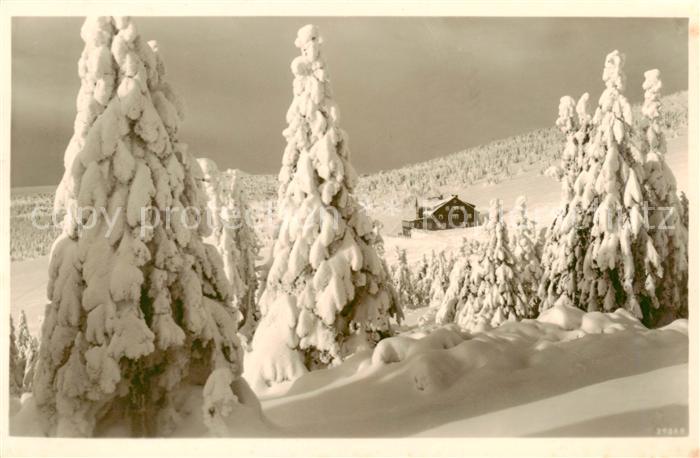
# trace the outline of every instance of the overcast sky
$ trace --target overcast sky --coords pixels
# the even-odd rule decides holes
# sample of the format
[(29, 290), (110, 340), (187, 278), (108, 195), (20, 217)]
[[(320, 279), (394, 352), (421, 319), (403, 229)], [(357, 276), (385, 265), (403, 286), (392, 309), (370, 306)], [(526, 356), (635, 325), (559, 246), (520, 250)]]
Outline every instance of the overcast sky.
[[(643, 70), (660, 68), (666, 94), (687, 89), (687, 19), (471, 18), (228, 18), (137, 18), (137, 26), (145, 40), (157, 39), (168, 70), (168, 78), (183, 98), (189, 110), (180, 136), (197, 156), (211, 157), (223, 168), (239, 168), (252, 173), (278, 173), (284, 142), (285, 113), (292, 99), (290, 61), (299, 53), (293, 44), (297, 29), (307, 23), (317, 23), (324, 38), (323, 50), (341, 115), (341, 126), (349, 133), (353, 162), (360, 173), (373, 172), (447, 154), (491, 140), (554, 124), (559, 97), (590, 92), (594, 104), (603, 88), (601, 77), (605, 54), (616, 48), (626, 54), (627, 96), (634, 102), (642, 101)], [(12, 22), (12, 113), (11, 186), (57, 185), (63, 171), (63, 154), (72, 132), (79, 81), (76, 64), (83, 46), (79, 34), (81, 18), (14, 18)]]

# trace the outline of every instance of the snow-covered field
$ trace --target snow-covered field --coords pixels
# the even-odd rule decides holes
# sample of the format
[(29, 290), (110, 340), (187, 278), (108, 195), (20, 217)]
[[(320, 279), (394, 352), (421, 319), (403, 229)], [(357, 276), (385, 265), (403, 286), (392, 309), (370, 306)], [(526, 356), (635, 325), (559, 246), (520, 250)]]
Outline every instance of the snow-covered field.
[(38, 337), (45, 306), (47, 302), (46, 295), (46, 287), (48, 280), (48, 255), (36, 259), (11, 263), (11, 277), (10, 290), (11, 314), (14, 320), (19, 320), (19, 311), (24, 310), (27, 315), (29, 330), (34, 335)]
[[(664, 328), (649, 331), (622, 309), (612, 314), (584, 313), (574, 308), (553, 308), (538, 319), (506, 324), (492, 331), (470, 335), (450, 326), (430, 331), (412, 331), (384, 340), (375, 350), (358, 353), (335, 368), (308, 373), (294, 382), (276, 386), (274, 391), (259, 393), (264, 418), (252, 407), (246, 405), (245, 419), (232, 430), (232, 434), (244, 436), (315, 437), (425, 437), (632, 436), (685, 435), (688, 430), (688, 349), (687, 320), (679, 320)], [(190, 395), (191, 414), (174, 433), (174, 437), (191, 437), (206, 434), (201, 419), (201, 394), (198, 390)], [(12, 434), (38, 434), (30, 408), (22, 411), (12, 422)], [(115, 427), (102, 433), (106, 436), (124, 436), (124, 429)]]
[[(238, 432), (250, 436), (388, 437), (421, 436), (652, 436), (672, 431), (683, 436), (688, 430), (688, 323), (681, 319), (664, 328), (649, 331), (625, 312), (584, 314), (576, 310), (555, 308), (536, 320), (508, 323), (492, 331), (469, 336), (453, 327), (421, 329), (417, 324), (424, 309), (407, 311), (402, 335), (382, 341), (373, 352), (358, 353), (335, 368), (306, 374), (292, 383), (275, 387), (275, 391), (259, 393), (264, 417)], [(21, 310), (26, 311), (30, 333), (38, 336), (46, 300), (47, 256), (11, 264), (11, 315), (17, 320)], [(554, 208), (559, 200), (559, 185), (554, 180), (531, 171), (499, 184), (459, 190), (461, 196), (482, 205), (491, 197), (502, 197), (507, 204), (525, 192), (533, 209)], [(480, 228), (434, 232), (415, 232), (411, 238), (384, 235), (386, 258), (391, 264), (397, 247), (405, 250), (410, 264), (433, 251), (457, 250), (463, 237), (480, 237)], [(687, 136), (669, 140), (668, 161), (676, 175), (680, 189), (687, 190)], [(174, 436), (195, 436), (203, 434), (205, 428), (197, 421), (184, 423)], [(19, 419), (13, 421), (14, 434), (37, 432)], [(201, 401), (193, 394), (193, 418), (200, 418)], [(104, 435), (124, 434), (116, 429)]]
[[(470, 336), (451, 328), (443, 328), (426, 335), (422, 331), (384, 340), (372, 353), (357, 355), (336, 368), (308, 374), (291, 385), (285, 393), (261, 398), (266, 415), (289, 435), (330, 437), (463, 436), (562, 436), (657, 435), (656, 429), (666, 426), (687, 430), (687, 323), (682, 319), (664, 329), (646, 330), (624, 311), (608, 315), (597, 313), (586, 314), (574, 309), (554, 309), (537, 320), (506, 324), (493, 331)], [(611, 429), (613, 423), (624, 427)]]

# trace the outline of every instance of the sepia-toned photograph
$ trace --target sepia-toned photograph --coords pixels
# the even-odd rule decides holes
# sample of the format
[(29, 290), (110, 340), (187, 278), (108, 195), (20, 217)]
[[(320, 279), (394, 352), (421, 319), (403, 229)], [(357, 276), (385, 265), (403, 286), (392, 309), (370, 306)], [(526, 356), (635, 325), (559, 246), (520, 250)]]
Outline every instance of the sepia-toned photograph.
[[(451, 14), (381, 10), (280, 9), (204, 11), (161, 8), (125, 16), (104, 16), (114, 10), (95, 6), (49, 15), (10, 3), (3, 6), (3, 155), (3, 270), (3, 391), (3, 456), (62, 455), (47, 442), (55, 438), (100, 438), (81, 448), (83, 454), (120, 453), (110, 440), (142, 437), (151, 454), (166, 454), (176, 438), (210, 446), (225, 455), (348, 456), (369, 438), (392, 440), (361, 453), (404, 456), (472, 455), (473, 439), (530, 439), (545, 448), (555, 440), (625, 440), (604, 454), (697, 456), (697, 136), (697, 6), (665, 10), (657, 1), (658, 14), (563, 15), (514, 15), (463, 9)], [(262, 439), (280, 448), (225, 452), (245, 439)], [(550, 450), (547, 455), (603, 455), (570, 445)], [(318, 450), (297, 440), (341, 439)], [(513, 445), (500, 455), (526, 455), (527, 449)], [(466, 439), (438, 450), (435, 439)]]

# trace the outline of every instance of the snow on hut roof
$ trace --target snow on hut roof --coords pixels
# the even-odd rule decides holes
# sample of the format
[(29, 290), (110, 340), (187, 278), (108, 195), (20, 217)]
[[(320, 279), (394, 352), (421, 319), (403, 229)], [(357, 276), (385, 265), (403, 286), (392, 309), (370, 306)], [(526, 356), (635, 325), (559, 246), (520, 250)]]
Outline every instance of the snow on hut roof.
[(418, 206), (425, 208), (433, 208), (443, 203), (452, 198), (451, 196), (445, 200), (444, 196), (435, 196), (419, 199), (418, 200)]
[(440, 196), (430, 197), (422, 199), (418, 199), (417, 203), (419, 207), (433, 211), (441, 207), (445, 204), (455, 199), (460, 203), (462, 203), (468, 206), (474, 207), (474, 205), (470, 203), (462, 201), (457, 194), (454, 194), (449, 196)]

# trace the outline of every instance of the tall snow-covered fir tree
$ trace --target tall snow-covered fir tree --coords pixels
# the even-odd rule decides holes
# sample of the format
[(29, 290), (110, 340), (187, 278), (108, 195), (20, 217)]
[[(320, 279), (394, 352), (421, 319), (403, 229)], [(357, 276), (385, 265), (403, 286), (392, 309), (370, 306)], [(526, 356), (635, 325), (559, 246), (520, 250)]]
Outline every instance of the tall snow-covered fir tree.
[(569, 96), (561, 97), (559, 108), (559, 116), (555, 123), (566, 137), (560, 166), (561, 194), (560, 208), (554, 220), (547, 230), (541, 256), (541, 274), (537, 291), (540, 311), (562, 302), (573, 306), (579, 304), (579, 295), (578, 284), (583, 271), (583, 260), (588, 241), (588, 223), (592, 218), (589, 201), (591, 196), (583, 196), (583, 185), (588, 174), (589, 162), (587, 151), (591, 130), (591, 119), (587, 111), (588, 94), (584, 93), (577, 103)]
[(347, 135), (339, 126), (339, 109), (333, 98), (327, 69), (321, 54), (322, 39), (316, 26), (306, 25), (298, 31), (295, 44), (302, 52), (291, 64), (294, 97), (287, 113), (288, 127), (282, 132), (287, 141), (279, 177), (279, 211), (281, 223), (272, 251), (272, 260), (259, 304), (262, 317), (252, 342), (252, 352), (246, 359), (246, 375), (258, 385), (295, 379), (306, 371), (338, 362), (357, 349), (371, 347), (381, 339), (392, 334), (390, 319), (401, 317), (401, 310), (385, 264), (377, 254), (376, 247), (381, 241), (371, 222), (351, 193), (357, 182), (357, 176), (350, 162)]
[(606, 87), (599, 100), (599, 104), (593, 119), (594, 129), (589, 150), (591, 162), (583, 189), (584, 194), (597, 196), (590, 232), (590, 242), (586, 249), (583, 266), (583, 277), (579, 286), (581, 294), (581, 307), (589, 311), (612, 311), (618, 308), (624, 308), (640, 319), (644, 317), (640, 303), (645, 293), (645, 284), (649, 272), (658, 267), (649, 265), (647, 261), (654, 258), (652, 241), (648, 234), (644, 218), (645, 197), (643, 191), (644, 173), (642, 153), (632, 144), (632, 109), (623, 94), (625, 79), (622, 70), (624, 58), (617, 50), (606, 56), (603, 77)]
[(64, 230), (53, 245), (50, 255), (48, 297), (33, 388), (34, 398), (47, 423), (48, 434), (62, 436), (91, 436), (102, 417), (129, 423), (135, 436), (168, 435), (179, 417), (177, 395), (190, 386), (204, 385), (203, 421), (213, 430), (220, 431), (228, 417), (235, 415), (237, 399), (231, 387), (238, 386), (242, 355), (236, 331), (239, 312), (229, 305), (232, 292), (216, 249), (201, 240), (211, 229), (191, 215), (205, 213), (205, 198), (197, 181), (202, 171), (178, 136), (183, 108), (166, 79), (165, 68), (156, 43), (143, 41), (129, 17), (98, 17), (86, 19), (80, 33), (85, 45), (77, 67), (81, 81), (73, 134), (64, 156), (65, 173), (56, 194), (55, 209), (64, 215)]
[(643, 185), (649, 208), (648, 213), (649, 231), (651, 246), (647, 246), (645, 264), (647, 275), (645, 286), (649, 298), (641, 301), (645, 323), (651, 326), (663, 325), (679, 317), (687, 317), (688, 265), (688, 239), (687, 226), (683, 221), (683, 211), (682, 204), (677, 193), (675, 176), (665, 161), (666, 144), (660, 121), (662, 107), (660, 97), (662, 85), (659, 69), (645, 71), (643, 87), (645, 94), (642, 112), (646, 119), (646, 125), (642, 138), (642, 152), (644, 156), (645, 179)]
[[(683, 204), (676, 194), (674, 177), (664, 160), (665, 143), (659, 121), (661, 81), (657, 70), (645, 73), (645, 101), (642, 111), (646, 120), (640, 148), (635, 147), (632, 110), (623, 94), (625, 79), (622, 70), (624, 58), (617, 50), (606, 56), (603, 78), (606, 86), (593, 119), (587, 115), (581, 101), (577, 106), (579, 126), (573, 133), (573, 101), (569, 98), (563, 98), (557, 123), (568, 137), (563, 158), (571, 158), (567, 151), (578, 150), (576, 162), (566, 161), (569, 179), (564, 179), (562, 204), (563, 210), (549, 229), (542, 259), (543, 273), (539, 291), (543, 310), (563, 301), (589, 311), (611, 311), (624, 307), (649, 326), (657, 326), (684, 314), (683, 307), (687, 300), (687, 229), (683, 222)], [(669, 228), (659, 229), (659, 224), (670, 217)]]
[(204, 241), (216, 247), (223, 260), (225, 274), (232, 286), (232, 295), (233, 305), (243, 314), (239, 331), (247, 343), (251, 341), (259, 317), (256, 308), (255, 298), (257, 286), (255, 264), (259, 249), (256, 237), (247, 219), (247, 208), (242, 198), (235, 171), (220, 172), (215, 162), (206, 158), (199, 158), (198, 162), (203, 172), (203, 188), (207, 196), (207, 203), (211, 219), (212, 232)]
[(519, 196), (516, 200), (514, 208), (516, 215), (514, 223), (515, 225), (512, 233), (511, 248), (516, 269), (527, 304), (526, 317), (535, 317), (539, 310), (539, 299), (537, 292), (541, 275), (541, 269), (540, 260), (537, 251), (537, 230), (536, 223), (527, 216), (527, 199), (523, 196)]

